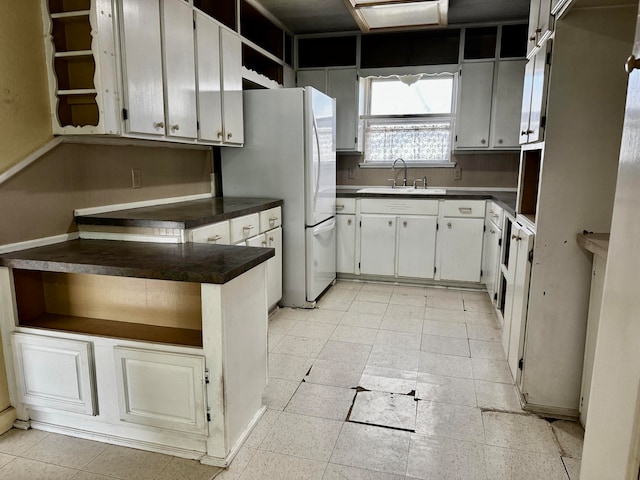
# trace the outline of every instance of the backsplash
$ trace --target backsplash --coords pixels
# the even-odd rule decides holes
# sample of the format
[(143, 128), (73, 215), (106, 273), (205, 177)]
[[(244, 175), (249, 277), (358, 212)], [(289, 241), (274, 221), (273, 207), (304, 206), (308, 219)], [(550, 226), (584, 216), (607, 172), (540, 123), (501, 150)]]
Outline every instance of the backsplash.
[[(512, 152), (508, 153), (457, 154), (452, 156), (452, 160), (461, 171), (461, 180), (454, 180), (454, 169), (433, 167), (429, 168), (407, 168), (407, 182), (410, 186), (415, 178), (421, 179), (426, 175), (428, 186), (448, 188), (471, 187), (516, 188), (518, 177), (519, 153)], [(403, 171), (401, 167), (394, 170), (390, 168), (360, 168), (359, 164), (362, 160), (362, 156), (358, 154), (345, 154), (339, 153), (337, 163), (337, 186), (382, 186), (391, 185), (388, 179), (395, 178), (397, 183), (402, 183)], [(351, 169), (353, 178), (348, 177)]]

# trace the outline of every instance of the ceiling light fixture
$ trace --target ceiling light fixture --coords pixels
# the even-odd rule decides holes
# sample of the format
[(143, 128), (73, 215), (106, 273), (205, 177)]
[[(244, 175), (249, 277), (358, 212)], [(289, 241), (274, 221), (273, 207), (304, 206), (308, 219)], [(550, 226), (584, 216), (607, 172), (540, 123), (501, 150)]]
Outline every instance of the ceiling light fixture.
[(445, 27), (448, 23), (448, 6), (449, 0), (344, 0), (350, 12), (363, 32), (368, 32), (380, 30), (391, 30), (416, 29), (438, 27)]

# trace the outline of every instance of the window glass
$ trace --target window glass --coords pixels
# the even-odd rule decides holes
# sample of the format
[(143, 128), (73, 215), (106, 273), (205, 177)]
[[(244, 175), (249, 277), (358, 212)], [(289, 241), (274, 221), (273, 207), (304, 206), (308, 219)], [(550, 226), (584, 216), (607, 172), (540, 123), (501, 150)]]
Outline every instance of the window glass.
[[(447, 78), (432, 77), (420, 79), (408, 85), (399, 79), (371, 79), (371, 96), (370, 115), (394, 115), (451, 113), (453, 88), (453, 81), (451, 77)], [(412, 81), (415, 76), (404, 76), (405, 81)]]

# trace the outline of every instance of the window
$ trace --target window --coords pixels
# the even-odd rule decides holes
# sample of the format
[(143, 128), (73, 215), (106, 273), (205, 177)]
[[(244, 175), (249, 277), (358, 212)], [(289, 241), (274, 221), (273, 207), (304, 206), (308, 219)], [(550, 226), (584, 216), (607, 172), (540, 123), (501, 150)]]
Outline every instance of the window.
[(454, 74), (429, 76), (423, 75), (407, 75), (400, 77), (371, 77), (366, 79), (366, 115), (362, 116), (364, 123), (364, 165), (369, 166), (387, 166), (397, 158), (402, 158), (410, 165), (450, 164), (454, 121), (453, 107), (454, 89)]

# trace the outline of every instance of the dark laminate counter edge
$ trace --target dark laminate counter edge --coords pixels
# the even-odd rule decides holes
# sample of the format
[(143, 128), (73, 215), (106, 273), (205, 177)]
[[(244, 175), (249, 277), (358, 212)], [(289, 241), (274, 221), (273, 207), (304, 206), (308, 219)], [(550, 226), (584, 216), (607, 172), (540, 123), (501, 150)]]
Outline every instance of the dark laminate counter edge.
[(433, 199), (438, 200), (442, 199), (453, 200), (491, 200), (495, 202), (509, 214), (515, 217), (516, 192), (490, 191), (468, 191), (451, 189), (447, 189), (447, 193), (438, 195), (408, 194), (397, 195), (381, 193), (359, 193), (354, 190), (337, 190), (337, 197), (348, 198), (382, 198), (397, 197), (415, 199)]
[(0, 266), (4, 266), (19, 269), (67, 273), (77, 273), (144, 278), (187, 282), (221, 284), (226, 283), (275, 255), (274, 248), (228, 246), (190, 243), (180, 244), (171, 244), (98, 240), (72, 240), (66, 242), (0, 255)]
[(77, 224), (110, 226), (187, 229), (219, 222), (284, 205), (282, 199), (237, 197), (211, 197), (211, 198), (113, 211), (96, 214), (76, 216), (75, 220)]

